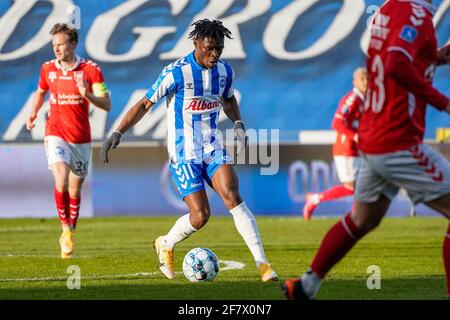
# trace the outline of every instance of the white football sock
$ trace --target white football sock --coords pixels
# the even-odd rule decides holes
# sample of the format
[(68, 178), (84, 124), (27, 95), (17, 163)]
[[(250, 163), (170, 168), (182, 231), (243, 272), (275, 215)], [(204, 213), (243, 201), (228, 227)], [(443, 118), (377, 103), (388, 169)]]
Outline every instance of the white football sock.
[(321, 199), (321, 194), (319, 193), (314, 193), (311, 197), (311, 202), (312, 200), (313, 204), (318, 205), (320, 203)]
[(190, 214), (186, 214), (178, 219), (174, 225), (163, 239), (165, 243), (165, 246), (169, 248), (169, 249), (173, 249), (177, 243), (178, 243), (189, 237), (193, 233), (197, 231), (191, 224), (189, 218)]
[(315, 298), (316, 295), (320, 287), (322, 280), (316, 273), (311, 270), (308, 270), (301, 278), (301, 284), (304, 291), (306, 295), (307, 295), (311, 298)]
[(255, 260), (257, 268), (262, 263), (267, 264), (268, 262), (265, 255), (260, 236), (254, 215), (252, 213), (248, 208), (244, 201), (241, 204), (234, 208), (229, 211), (233, 216), (236, 228), (244, 240), (251, 252)]

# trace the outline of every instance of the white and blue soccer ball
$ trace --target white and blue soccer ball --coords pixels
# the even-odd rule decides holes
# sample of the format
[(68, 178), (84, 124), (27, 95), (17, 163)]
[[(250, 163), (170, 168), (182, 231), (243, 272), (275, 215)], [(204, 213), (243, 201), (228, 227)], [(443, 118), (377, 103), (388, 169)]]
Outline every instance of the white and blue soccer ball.
[(188, 252), (184, 258), (183, 263), (183, 272), (187, 279), (192, 282), (200, 282), (211, 281), (215, 279), (219, 271), (219, 261), (215, 253), (211, 250), (207, 248), (202, 248), (198, 247), (193, 249)]

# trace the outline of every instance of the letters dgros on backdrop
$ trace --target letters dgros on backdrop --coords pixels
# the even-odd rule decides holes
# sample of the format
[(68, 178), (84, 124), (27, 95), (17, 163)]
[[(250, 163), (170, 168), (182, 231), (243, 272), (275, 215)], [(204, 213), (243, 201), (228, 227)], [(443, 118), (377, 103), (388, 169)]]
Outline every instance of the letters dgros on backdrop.
[[(2, 104), (0, 111), (0, 141), (5, 143), (38, 141), (43, 139), (45, 112), (41, 112), (35, 128), (31, 134), (25, 130), (25, 122), (29, 112), (32, 92), (36, 89), (41, 63), (53, 58), (48, 32), (53, 24), (70, 17), (69, 9), (75, 7), (72, 21), (80, 28), (79, 55), (95, 60), (102, 68), (112, 96), (113, 108), (109, 114), (95, 108), (91, 114), (93, 139), (100, 141), (115, 127), (125, 111), (146, 92), (164, 66), (192, 50), (192, 43), (187, 37), (192, 22), (204, 17), (220, 18), (233, 33), (233, 40), (227, 40), (223, 55), (235, 68), (237, 94), (247, 127), (258, 129), (279, 129), (281, 142), (297, 142), (299, 130), (328, 130), (339, 99), (350, 89), (353, 68), (364, 64), (364, 54), (368, 39), (367, 24), (377, 5), (382, 5), (383, 0), (276, 0), (114, 0), (108, 1), (72, 0), (16, 0), (0, 2), (0, 97)], [(259, 178), (259, 170), (240, 168), (241, 184), (245, 184), (246, 199), (260, 213), (297, 213), (303, 193), (309, 190), (289, 191), (287, 174), (290, 158), (281, 153), (280, 166), (278, 175)], [(105, 194), (98, 188), (86, 188), (88, 198), (93, 197), (92, 204), (86, 206), (85, 211), (98, 214), (139, 213), (174, 213), (182, 207), (170, 200), (156, 207), (148, 204), (154, 197), (155, 203), (167, 198), (159, 190), (130, 196), (134, 206), (121, 207), (118, 203), (108, 204), (106, 192), (119, 187), (104, 169), (94, 168), (90, 180), (93, 186), (104, 186)], [(30, 155), (44, 157), (41, 147), (25, 152), (7, 144), (0, 148), (0, 159), (18, 170), (1, 169), (0, 190), (8, 190), (8, 199), (14, 199), (14, 190), (24, 190), (16, 180), (22, 175), (13, 171), (28, 170), (30, 175), (37, 174), (37, 164), (30, 168)], [(136, 141), (163, 140), (166, 132), (164, 108), (156, 107), (127, 135), (127, 139)], [(145, 175), (138, 174), (138, 167), (120, 171), (123, 180), (136, 185), (136, 189), (148, 189), (149, 183), (159, 183), (162, 163), (160, 159)], [(439, 9), (435, 19), (440, 46), (448, 43), (450, 35), (450, 0), (434, 1)], [(50, 215), (53, 210), (51, 200), (46, 207), (43, 202), (48, 196), (19, 210), (16, 203), (2, 201), (0, 212), (2, 216), (13, 211), (20, 215), (28, 214), (40, 206), (39, 216), (45, 211)], [(449, 126), (448, 117), (444, 117), (430, 108), (428, 112), (426, 138), (434, 138), (436, 127)], [(450, 72), (449, 68), (436, 71), (435, 86), (450, 95)], [(51, 178), (49, 172), (41, 171), (37, 180), (41, 184)], [(15, 156), (21, 152), (24, 159), (11, 162), (11, 153)], [(275, 197), (269, 197), (263, 190), (278, 191)], [(329, 160), (326, 148), (318, 159)], [(230, 127), (222, 113), (222, 128)], [(45, 158), (36, 161), (46, 170)], [(269, 183), (271, 188), (260, 188)], [(305, 160), (303, 155), (298, 155), (298, 159)]]
[[(229, 60), (236, 70), (236, 87), (241, 94), (242, 111), (248, 126), (255, 128), (279, 128), (281, 141), (297, 139), (298, 130), (328, 129), (337, 103), (350, 87), (352, 69), (364, 63), (364, 48), (367, 42), (367, 21), (382, 0), (309, 0), (294, 1), (282, 0), (273, 1), (267, 0), (136, 0), (126, 1), (16, 0), (0, 2), (0, 94), (2, 105), (0, 112), (0, 137), (5, 141), (25, 141), (42, 138), (42, 125), (31, 135), (24, 131), (24, 121), (27, 114), (24, 109), (37, 82), (41, 63), (53, 57), (48, 32), (53, 24), (68, 16), (67, 9), (74, 5), (79, 7), (80, 37), (79, 54), (94, 59), (103, 69), (113, 100), (113, 109), (107, 117), (103, 112), (95, 110), (94, 139), (102, 139), (115, 123), (124, 109), (145, 91), (156, 78), (163, 66), (184, 55), (192, 49), (191, 41), (186, 38), (192, 22), (202, 17), (219, 18), (232, 30), (234, 39), (226, 42), (223, 58)], [(441, 46), (450, 39), (450, 0), (438, 1), (439, 10), (435, 19)], [(156, 113), (151, 122), (145, 121), (132, 132), (137, 139), (163, 139), (165, 130), (157, 130), (163, 119), (163, 112)], [(436, 127), (445, 125), (447, 120), (436, 112), (429, 112), (427, 137), (432, 138)], [(450, 93), (450, 71), (437, 71), (436, 86)]]

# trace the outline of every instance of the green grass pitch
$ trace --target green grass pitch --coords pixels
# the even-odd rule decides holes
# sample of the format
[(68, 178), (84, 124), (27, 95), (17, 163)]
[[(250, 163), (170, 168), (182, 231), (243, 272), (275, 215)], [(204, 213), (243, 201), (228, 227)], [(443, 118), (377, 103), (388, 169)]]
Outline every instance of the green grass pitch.
[[(159, 273), (151, 243), (157, 236), (166, 233), (175, 221), (177, 217), (129, 217), (80, 219), (75, 239), (75, 258), (68, 260), (60, 260), (58, 242), (60, 231), (58, 219), (4, 219), (0, 221), (0, 299), (223, 299), (227, 300), (256, 299), (270, 300), (285, 299), (280, 289), (280, 282), (261, 283), (250, 252), (236, 230), (231, 217), (213, 217), (204, 228), (177, 246), (175, 252), (177, 276), (174, 280), (168, 280)], [(445, 280), (442, 259), (442, 244), (447, 226), (445, 219), (416, 217), (412, 218), (386, 218), (378, 229), (359, 242), (347, 256), (330, 272), (318, 295), (317, 299), (445, 299)], [(267, 255), (281, 279), (297, 276), (306, 270), (324, 235), (337, 218), (315, 219), (306, 223), (299, 217), (256, 217)], [(215, 281), (208, 283), (191, 283), (183, 276), (181, 268), (182, 260), (186, 252), (197, 246), (209, 247), (217, 254), (220, 260), (241, 262), (245, 266), (241, 269), (221, 270)], [(81, 289), (67, 289), (67, 268), (71, 265), (79, 266), (81, 273)], [(372, 265), (379, 266), (381, 271), (381, 289), (368, 290), (367, 281), (371, 274), (367, 273), (367, 268)]]

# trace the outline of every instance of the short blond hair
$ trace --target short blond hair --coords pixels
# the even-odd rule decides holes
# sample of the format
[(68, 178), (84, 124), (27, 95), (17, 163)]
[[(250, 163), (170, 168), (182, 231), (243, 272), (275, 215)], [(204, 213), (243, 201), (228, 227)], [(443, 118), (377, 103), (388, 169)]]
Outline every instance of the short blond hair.
[(69, 36), (69, 42), (73, 42), (78, 43), (78, 33), (76, 29), (77, 28), (72, 28), (67, 25), (68, 24), (62, 23), (58, 23), (54, 25), (50, 31), (50, 34), (53, 35), (60, 33), (63, 33)]

